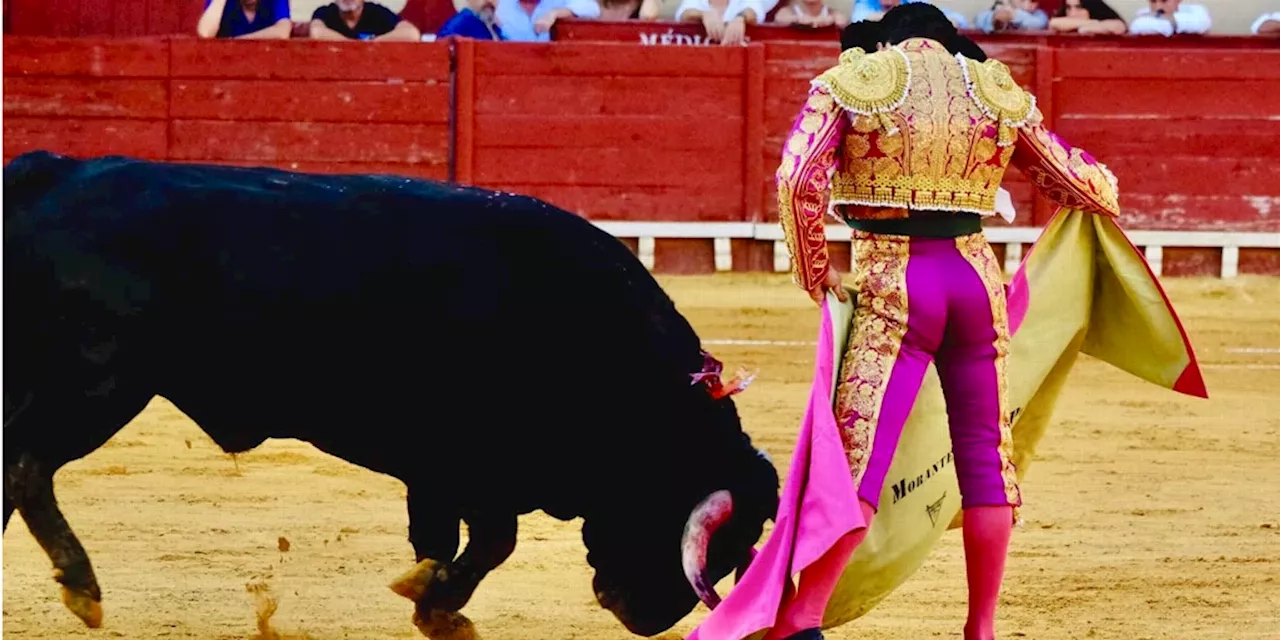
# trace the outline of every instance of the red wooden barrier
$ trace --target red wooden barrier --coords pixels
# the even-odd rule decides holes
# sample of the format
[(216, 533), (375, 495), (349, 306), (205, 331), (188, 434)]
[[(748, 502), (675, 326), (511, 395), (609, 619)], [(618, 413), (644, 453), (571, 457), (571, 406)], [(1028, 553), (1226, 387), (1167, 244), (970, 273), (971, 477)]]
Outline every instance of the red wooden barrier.
[[(4, 160), (37, 147), (82, 156), (117, 154), (179, 161), (271, 166), (318, 172), (384, 172), (446, 180), (452, 165), (457, 181), (534, 195), (599, 221), (770, 222), (777, 218), (772, 172), (808, 80), (834, 60), (837, 44), (772, 40), (741, 47), (671, 47), (584, 41), (543, 44), (473, 42), (384, 43), (293, 41), (204, 41), (189, 37), (158, 39), (58, 39), (7, 36), (4, 40)], [(1280, 120), (1280, 49), (1240, 50), (1238, 38), (1224, 48), (1181, 48), (1161, 39), (1096, 41), (1023, 36), (988, 44), (989, 53), (1011, 65), (1019, 82), (1036, 92), (1051, 127), (1107, 162), (1119, 176), (1127, 229), (1280, 232), (1272, 212), (1280, 210)], [(655, 270), (671, 272), (708, 271), (716, 265), (711, 239), (656, 240)], [(1051, 210), (1015, 170), (1004, 182), (1023, 216), (1017, 225), (1042, 224)], [(1221, 266), (1220, 250), (1170, 249), (1164, 253), (1165, 273), (1201, 273)], [(735, 239), (733, 269), (772, 269), (773, 242)], [(1241, 249), (1239, 271), (1280, 271), (1275, 251)]]

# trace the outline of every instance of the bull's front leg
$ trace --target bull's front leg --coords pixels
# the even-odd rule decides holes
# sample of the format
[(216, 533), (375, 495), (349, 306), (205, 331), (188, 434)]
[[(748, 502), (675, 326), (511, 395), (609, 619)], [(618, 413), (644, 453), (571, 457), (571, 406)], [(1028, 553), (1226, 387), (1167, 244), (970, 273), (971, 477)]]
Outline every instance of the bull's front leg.
[(54, 579), (61, 584), (62, 599), (66, 607), (91, 628), (101, 627), (103, 619), (102, 594), (87, 553), (69, 526), (56, 501), (53, 484), (54, 465), (25, 452), (4, 464), (5, 522), (6, 527), (14, 507), (21, 513), (28, 528), (54, 564)]
[[(414, 568), (396, 580), (390, 587), (397, 593), (415, 602), (414, 623), (422, 633), (433, 640), (477, 640), (478, 636), (471, 622), (460, 612), (485, 576), (509, 557), (515, 548), (517, 523), (515, 513), (501, 515), (472, 514), (465, 517), (468, 527), (469, 541), (461, 556), (452, 562), (435, 560), (429, 551), (418, 550), (419, 562)], [(440, 515), (416, 512), (411, 501), (411, 519), (420, 515), (425, 523), (441, 521)], [(457, 519), (451, 526), (455, 548), (457, 543)]]

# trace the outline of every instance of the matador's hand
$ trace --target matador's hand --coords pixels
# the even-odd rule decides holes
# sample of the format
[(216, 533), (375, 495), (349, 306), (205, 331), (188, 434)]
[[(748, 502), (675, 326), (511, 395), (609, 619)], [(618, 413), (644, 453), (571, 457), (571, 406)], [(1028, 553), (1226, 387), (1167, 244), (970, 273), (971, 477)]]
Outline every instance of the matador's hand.
[(837, 270), (832, 266), (830, 266), (824, 281), (816, 288), (808, 293), (812, 299), (820, 308), (828, 290), (833, 291), (841, 302), (848, 302), (848, 294), (842, 285), (841, 278)]

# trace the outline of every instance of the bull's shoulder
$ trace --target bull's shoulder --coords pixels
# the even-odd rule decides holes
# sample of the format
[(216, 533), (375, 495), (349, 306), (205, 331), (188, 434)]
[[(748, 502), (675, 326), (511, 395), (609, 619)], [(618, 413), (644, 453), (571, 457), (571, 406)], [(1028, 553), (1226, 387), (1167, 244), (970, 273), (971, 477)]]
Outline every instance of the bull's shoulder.
[(38, 149), (18, 156), (4, 166), (4, 179), (3, 204), (5, 220), (24, 212), (33, 203), (63, 182), (82, 165), (83, 161), (79, 159)]

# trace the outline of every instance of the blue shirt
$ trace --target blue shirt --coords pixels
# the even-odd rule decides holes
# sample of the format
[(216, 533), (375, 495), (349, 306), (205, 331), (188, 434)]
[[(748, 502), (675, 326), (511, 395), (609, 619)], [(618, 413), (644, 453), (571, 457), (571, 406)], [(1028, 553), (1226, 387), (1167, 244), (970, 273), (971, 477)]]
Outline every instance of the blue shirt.
[[(216, 37), (221, 38), (233, 38), (252, 33), (271, 26), (280, 20), (290, 18), (289, 0), (260, 0), (252, 22), (247, 19), (240, 5), (239, 0), (227, 0)], [(205, 5), (206, 9), (211, 4), (212, 0), (206, 0)]]
[[(879, 0), (854, 0), (850, 21), (855, 22), (865, 20), (869, 14), (885, 11)], [(949, 20), (959, 29), (966, 29), (971, 27), (963, 14), (943, 7), (938, 7)], [(933, 4), (927, 0), (902, 0), (902, 4), (910, 4), (922, 2)]]
[(534, 23), (547, 14), (558, 9), (569, 9), (578, 18), (599, 18), (601, 11), (597, 0), (541, 0), (531, 15), (521, 7), (519, 0), (498, 0), (496, 11), (497, 22), (501, 24), (505, 38), (512, 41), (545, 42), (550, 41), (550, 32), (539, 34), (534, 31)]
[(468, 8), (464, 7), (444, 24), (436, 34), (441, 38), (454, 35), (484, 40), (505, 40), (502, 30), (496, 25), (492, 26), (497, 35), (496, 39), (477, 13)]

